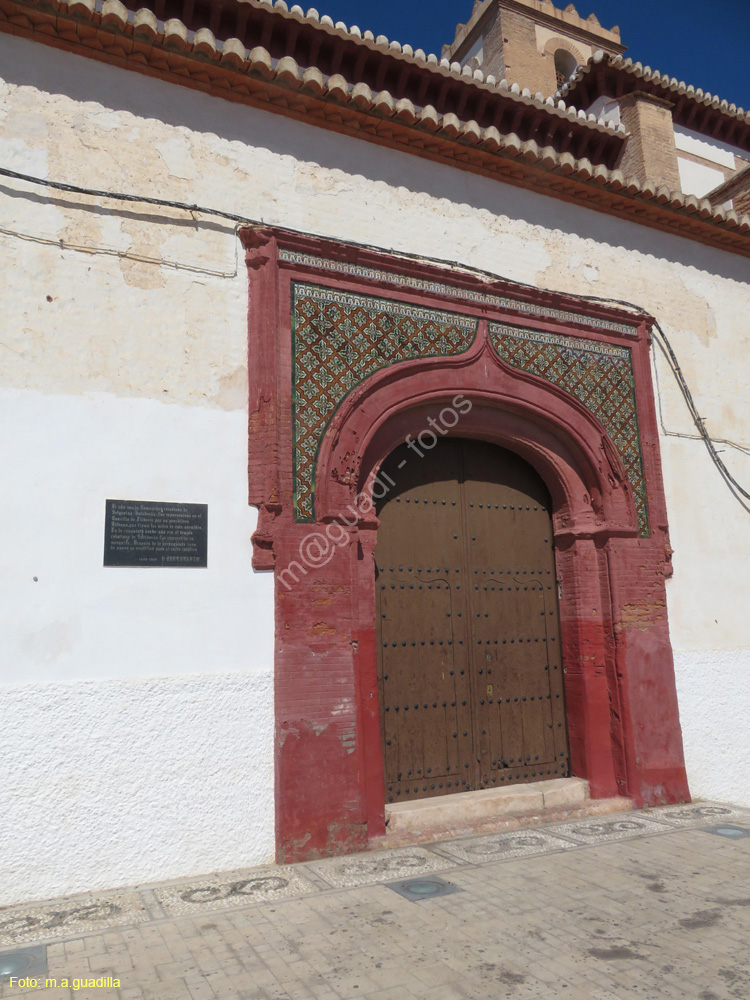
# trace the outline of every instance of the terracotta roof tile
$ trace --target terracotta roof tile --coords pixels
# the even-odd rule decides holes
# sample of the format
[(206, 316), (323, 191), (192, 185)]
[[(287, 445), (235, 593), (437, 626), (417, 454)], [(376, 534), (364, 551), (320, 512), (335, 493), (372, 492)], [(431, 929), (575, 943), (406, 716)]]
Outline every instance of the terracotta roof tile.
[[(512, 131), (503, 134), (494, 125), (483, 126), (472, 118), (462, 119), (452, 111), (439, 112), (433, 105), (418, 106), (409, 99), (383, 89), (376, 93), (363, 81), (352, 82), (339, 72), (327, 76), (316, 66), (301, 67), (290, 54), (275, 59), (263, 45), (248, 51), (240, 38), (226, 38), (220, 43), (206, 26), (194, 31), (174, 17), (159, 25), (151, 11), (129, 12), (119, 0), (105, 0), (100, 12), (95, 9), (93, 0), (14, 0), (29, 10), (54, 4), (61, 14), (101, 25), (124, 36), (152, 35), (154, 50), (161, 46), (183, 53), (187, 60), (199, 56), (203, 64), (211, 63), (230, 68), (235, 74), (311, 94), (320, 100), (342, 106), (352, 104), (357, 111), (383, 120), (391, 118), (398, 128), (433, 134), (452, 144), (481, 149), (485, 155), (521, 161), (547, 174), (557, 174), (597, 188), (625, 194), (636, 202), (649, 203), (686, 215), (698, 215), (705, 221), (723, 229), (750, 233), (750, 215), (739, 218), (736, 212), (713, 206), (706, 198), (701, 201), (647, 179), (643, 183), (601, 163), (593, 163), (588, 156), (576, 157), (569, 151), (562, 152), (549, 143), (541, 147), (535, 138), (525, 138)], [(569, 118), (585, 113), (537, 98), (502, 80), (497, 89), (523, 107), (533, 107), (542, 115)], [(607, 134), (608, 130), (586, 120), (586, 126)], [(465, 79), (464, 86), (477, 86), (476, 81)], [(451, 73), (437, 66), (433, 72)], [(602, 63), (597, 58), (590, 65)], [(263, 0), (250, 0), (257, 5)]]
[[(586, 64), (578, 68), (567, 84), (558, 90), (558, 96), (564, 100), (590, 106), (599, 95), (617, 98), (638, 89), (642, 89), (673, 104), (673, 115), (675, 123), (719, 137), (722, 129), (740, 136), (741, 148), (750, 149), (750, 112), (717, 96), (627, 58), (598, 50)], [(696, 113), (703, 109), (710, 109), (715, 113), (705, 117), (705, 124)]]

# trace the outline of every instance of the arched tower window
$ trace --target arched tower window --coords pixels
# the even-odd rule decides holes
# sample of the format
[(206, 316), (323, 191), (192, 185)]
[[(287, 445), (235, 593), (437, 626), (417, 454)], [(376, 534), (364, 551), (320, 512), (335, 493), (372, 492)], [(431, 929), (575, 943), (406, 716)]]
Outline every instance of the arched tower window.
[(575, 56), (567, 50), (560, 48), (555, 52), (554, 59), (556, 77), (558, 88), (564, 86), (574, 73), (578, 65)]

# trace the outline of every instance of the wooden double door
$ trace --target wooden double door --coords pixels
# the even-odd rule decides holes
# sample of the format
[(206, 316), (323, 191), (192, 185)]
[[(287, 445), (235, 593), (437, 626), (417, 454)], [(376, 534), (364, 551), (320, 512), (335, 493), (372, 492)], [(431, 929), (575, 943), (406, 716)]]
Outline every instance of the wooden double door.
[(429, 450), (401, 445), (383, 464), (381, 483), (393, 483), (379, 504), (380, 527), (375, 551), (380, 701), (387, 801), (392, 802), (568, 775), (568, 754), (550, 501), (542, 480), (530, 466), (514, 454), (485, 442), (443, 437)]

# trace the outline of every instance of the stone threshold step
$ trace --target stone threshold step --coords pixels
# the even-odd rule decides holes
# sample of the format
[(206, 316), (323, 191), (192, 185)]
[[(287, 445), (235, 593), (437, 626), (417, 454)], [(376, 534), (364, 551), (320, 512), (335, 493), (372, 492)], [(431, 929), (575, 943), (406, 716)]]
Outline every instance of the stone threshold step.
[(588, 782), (579, 778), (560, 778), (547, 781), (453, 794), (386, 805), (386, 836), (370, 846), (387, 848), (428, 841), (475, 835), (634, 809), (631, 800), (624, 798), (590, 800)]

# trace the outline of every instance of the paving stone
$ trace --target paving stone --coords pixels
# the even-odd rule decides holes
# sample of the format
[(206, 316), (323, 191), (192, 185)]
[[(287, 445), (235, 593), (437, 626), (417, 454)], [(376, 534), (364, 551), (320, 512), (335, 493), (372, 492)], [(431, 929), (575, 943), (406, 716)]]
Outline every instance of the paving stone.
[(714, 824), (737, 819), (744, 819), (750, 823), (750, 810), (745, 810), (721, 803), (703, 802), (697, 802), (687, 805), (661, 807), (650, 810), (649, 815), (661, 821), (678, 825)]
[(309, 867), (333, 887), (350, 887), (376, 882), (385, 882), (405, 879), (451, 867), (452, 862), (425, 849), (415, 848), (402, 848), (382, 851), (371, 854), (350, 856), (309, 863)]
[(153, 893), (168, 915), (218, 910), (247, 905), (252, 902), (261, 902), (306, 894), (315, 891), (316, 886), (291, 866), (269, 867), (262, 869), (255, 869), (229, 879), (214, 878), (155, 889)]
[(92, 928), (125, 924), (131, 925), (149, 919), (149, 914), (136, 892), (123, 892), (101, 896), (79, 896), (47, 903), (8, 907), (0, 910), (0, 946), (9, 946), (26, 942), (35, 942), (68, 936), (72, 937)]
[[(121, 979), (120, 989), (0, 989), (0, 997), (35, 997), (39, 1000), (86, 1000), (349, 1000), (680, 1000), (749, 1000), (750, 966), (747, 945), (750, 928), (750, 838), (734, 841), (707, 834), (705, 827), (724, 822), (750, 826), (750, 812), (721, 804), (699, 803), (519, 830), (435, 844), (431, 849), (409, 847), (288, 867), (237, 872), (143, 889), (164, 908), (145, 908), (135, 889), (96, 898), (131, 900), (130, 908), (102, 921), (100, 909), (80, 913), (81, 897), (0, 911), (0, 921), (17, 914), (38, 915), (37, 940), (48, 941), (49, 977), (109, 975)], [(435, 872), (462, 891), (414, 903), (392, 892), (387, 883)], [(52, 922), (47, 915), (77, 909), (76, 917)], [(260, 884), (275, 876), (285, 884)]]
[(569, 838), (581, 844), (605, 843), (609, 841), (667, 831), (672, 828), (668, 825), (640, 814), (629, 813), (626, 818), (606, 818), (562, 824), (553, 827), (554, 834)]
[(439, 851), (460, 861), (478, 863), (491, 860), (498, 860), (573, 848), (574, 844), (566, 840), (536, 830), (532, 831), (517, 831), (443, 844)]

